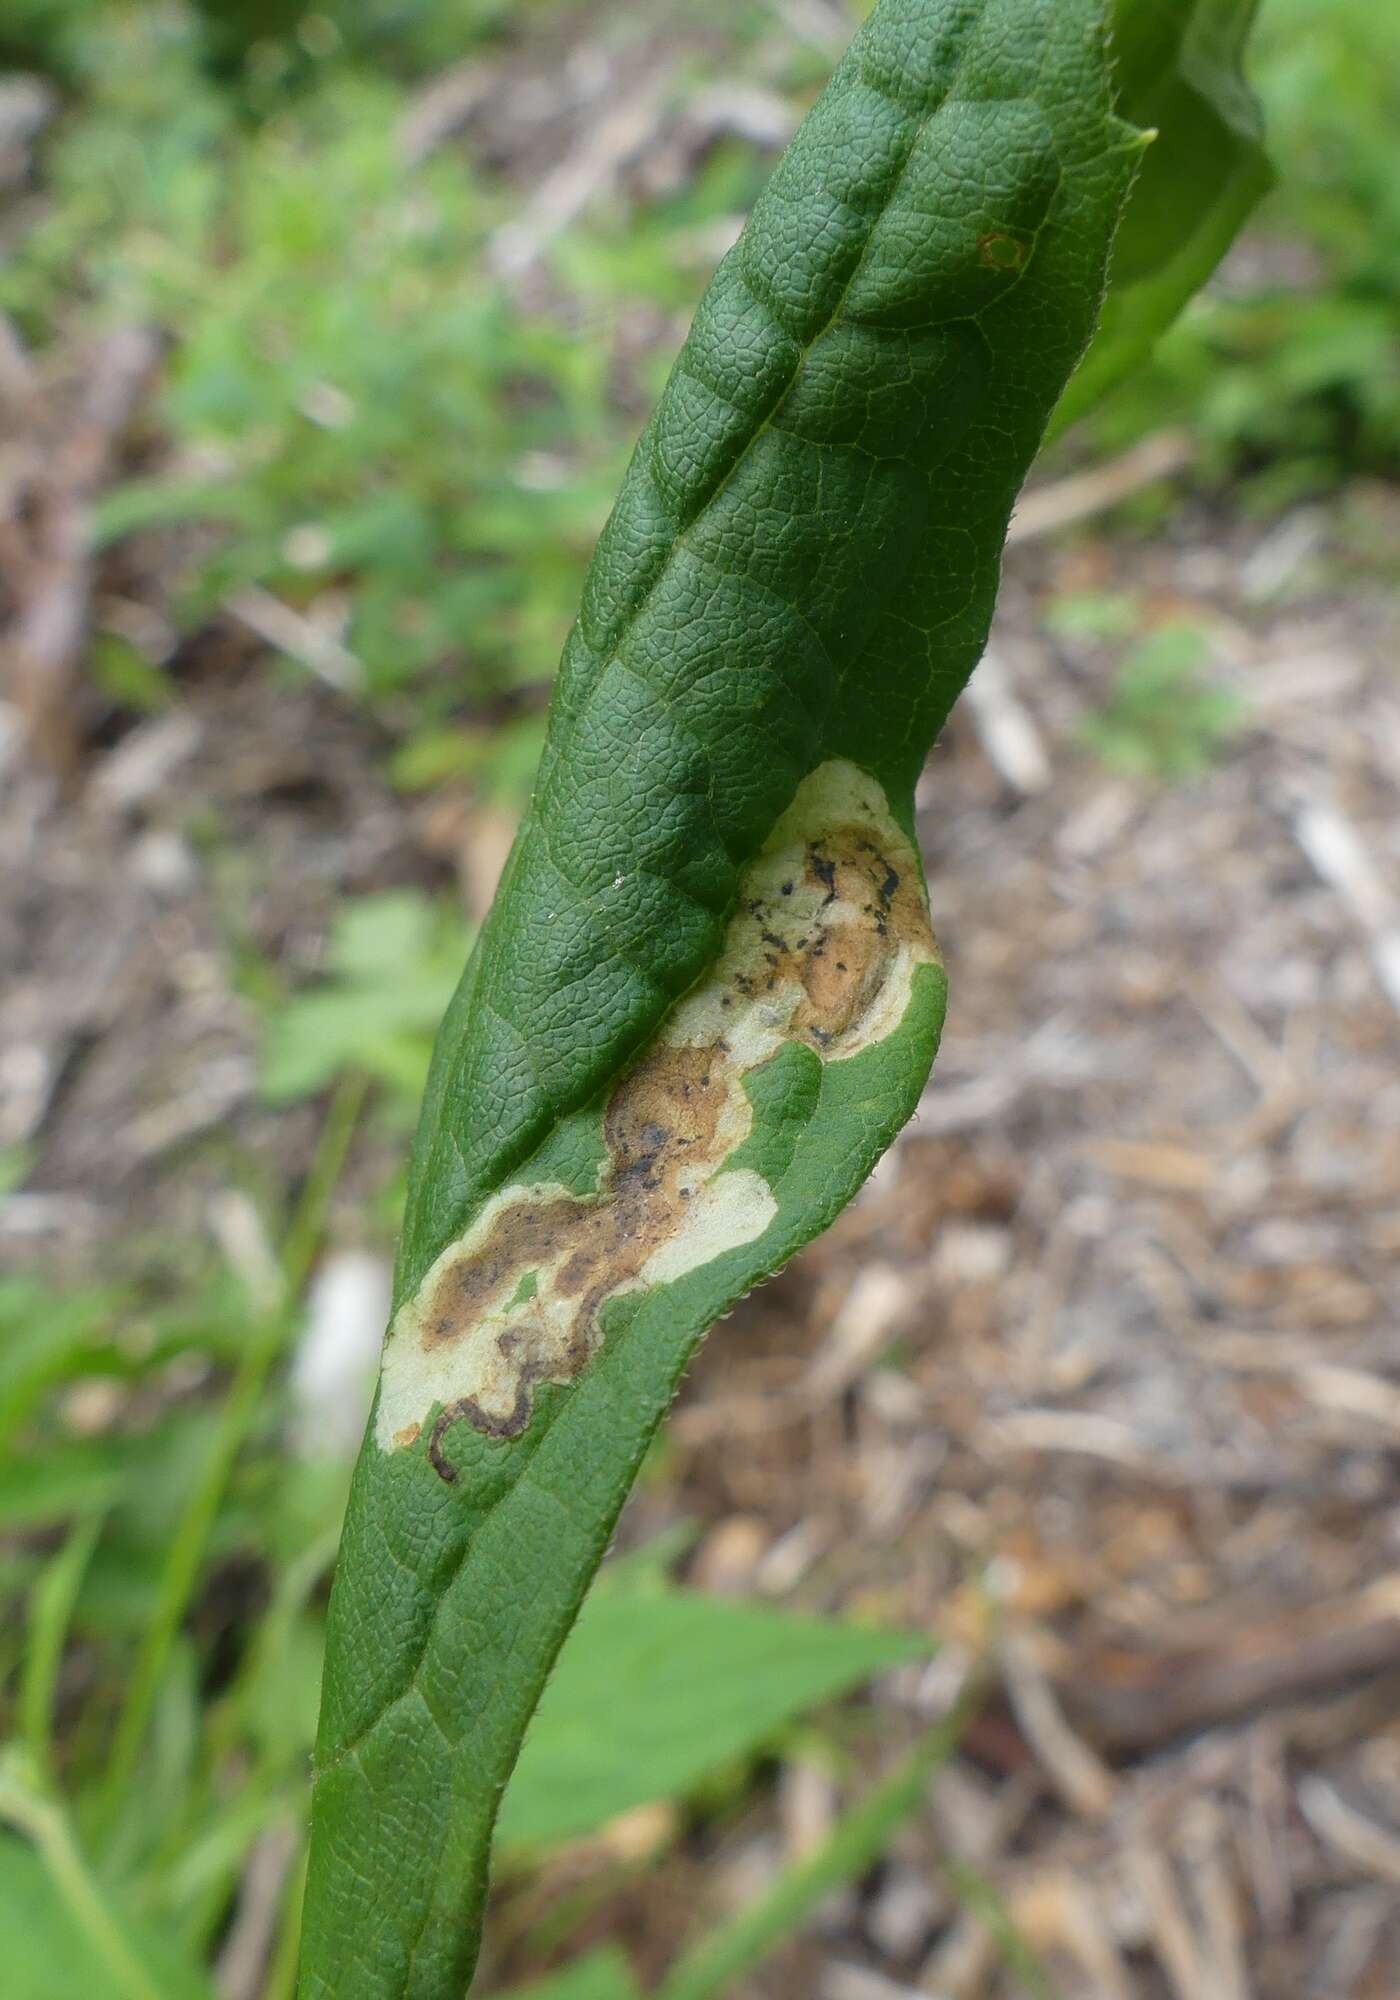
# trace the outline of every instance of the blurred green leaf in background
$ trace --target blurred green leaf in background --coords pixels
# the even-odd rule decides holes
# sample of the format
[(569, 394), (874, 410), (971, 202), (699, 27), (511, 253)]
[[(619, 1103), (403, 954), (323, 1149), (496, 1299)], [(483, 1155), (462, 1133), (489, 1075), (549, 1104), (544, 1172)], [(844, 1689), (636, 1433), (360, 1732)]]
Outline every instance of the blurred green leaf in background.
[(1270, 182), (1260, 110), (1241, 75), (1241, 61), (1259, 0), (1118, 0), (1113, 25), (1119, 112), (1142, 130), (1154, 132), (1114, 248), (1109, 292), (1095, 337), (1056, 414), (1059, 428), (1092, 409), (1113, 386), (1146, 361), (1159, 337), (1213, 271)]
[(1190, 624), (1168, 625), (1134, 647), (1122, 664), (1106, 702), (1082, 724), (1082, 738), (1110, 768), (1126, 776), (1178, 783), (1198, 776), (1211, 765), (1225, 740), (1240, 725), (1245, 711), (1238, 696), (1212, 683), (1205, 672), (1211, 651), (1208, 635)]
[(415, 892), (396, 890), (344, 905), (337, 915), (328, 947), (324, 977), (271, 1012), (263, 1049), (262, 1090), (273, 1104), (314, 1096), (343, 1075), (359, 1071), (386, 1085), (412, 1116), (425, 1080), (433, 1035), (457, 980), (467, 943), (460, 923), (434, 910)]
[(887, 1668), (929, 1655), (925, 1637), (794, 1617), (764, 1607), (730, 1602), (650, 1583), (606, 1579), (606, 1573), (568, 1639), (534, 1721), (502, 1807), (497, 1836), (504, 1851), (576, 1838), (639, 1804), (662, 1798), (685, 1799), (705, 1777), (771, 1741), (778, 1730), (804, 1711)]
[[(1179, 326), (1108, 404), (1098, 426), (1110, 440), (1184, 419), (1210, 447), (1216, 472), (1245, 471), (1261, 508), (1274, 509), (1358, 470), (1393, 474), (1400, 461), (1400, 180), (1396, 170), (1396, 132), (1400, 127), (1400, 12), (1362, 0), (1261, 0), (1246, 69), (1262, 107), (1278, 179), (1216, 280), (1186, 308)], [(1253, 7), (1245, 0), (1210, 0), (1195, 13), (1216, 38), (1236, 32)], [(1218, 192), (1221, 200), (1263, 184), (1245, 141), (1236, 177)], [(1232, 95), (1220, 111), (1237, 129), (1249, 116)], [(1123, 247), (1134, 249), (1135, 225), (1130, 225)]]

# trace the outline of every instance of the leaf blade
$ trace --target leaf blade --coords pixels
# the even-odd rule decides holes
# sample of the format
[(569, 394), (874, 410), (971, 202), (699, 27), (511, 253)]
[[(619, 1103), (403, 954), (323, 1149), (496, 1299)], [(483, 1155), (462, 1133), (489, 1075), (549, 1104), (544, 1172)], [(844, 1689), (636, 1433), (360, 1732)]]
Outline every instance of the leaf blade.
[(935, 1054), (946, 999), (912, 838), (914, 777), (986, 638), (1006, 521), (1017, 489), (1093, 320), (1109, 240), (1138, 147), (1109, 111), (1100, 0), (882, 0), (789, 151), (707, 296), (598, 548), (564, 660), (532, 807), (436, 1048), (413, 1165), (384, 1383), (356, 1474), (330, 1614), (302, 1985), (306, 2000), (457, 2000), (476, 1955), (491, 1827), (526, 1724), (643, 1455), (703, 1330), (835, 1217), (913, 1109)]
[(888, 1667), (929, 1655), (933, 1644), (926, 1636), (806, 1618), (679, 1589), (637, 1594), (601, 1585), (590, 1595), (541, 1701), (503, 1802), (496, 1838), (503, 1848), (537, 1847), (586, 1835), (625, 1811), (661, 1798), (684, 1798), (706, 1774), (756, 1750), (796, 1716)]
[(1115, 243), (1109, 282), (1097, 332), (1054, 417), (1057, 433), (1088, 412), (1141, 362), (1216, 267), (1274, 178), (1263, 144), (1263, 116), (1244, 79), (1240, 63), (1259, 0), (1116, 0), (1114, 33), (1119, 111), (1130, 121), (1154, 132)]

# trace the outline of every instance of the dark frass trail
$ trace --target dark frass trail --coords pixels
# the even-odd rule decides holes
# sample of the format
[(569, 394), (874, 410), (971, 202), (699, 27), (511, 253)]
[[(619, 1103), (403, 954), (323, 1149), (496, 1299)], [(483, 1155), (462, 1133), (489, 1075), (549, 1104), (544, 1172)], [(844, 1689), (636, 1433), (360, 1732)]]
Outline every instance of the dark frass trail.
[(442, 1028), (418, 1134), (380, 1394), (357, 1469), (331, 1605), (303, 1951), (302, 2000), (460, 2000), (477, 1956), (492, 1823), (524, 1731), (656, 1425), (706, 1327), (835, 1218), (914, 1107), (936, 1050), (946, 995), (913, 839), (912, 789), (920, 764), (984, 645), (1009, 508), (1093, 324), (1112, 235), (1141, 144), (1110, 112), (1101, 0), (883, 0), (801, 129), (708, 291), (599, 544), (563, 662), (535, 795), (494, 907)]

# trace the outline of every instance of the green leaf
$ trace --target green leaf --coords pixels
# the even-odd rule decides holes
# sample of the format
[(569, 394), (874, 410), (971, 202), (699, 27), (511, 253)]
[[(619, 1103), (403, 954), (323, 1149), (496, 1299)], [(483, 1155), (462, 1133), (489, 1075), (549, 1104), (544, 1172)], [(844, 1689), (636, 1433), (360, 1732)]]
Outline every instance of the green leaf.
[(1167, 625), (1139, 645), (1124, 662), (1107, 702), (1082, 722), (1081, 737), (1112, 768), (1127, 776), (1154, 778), (1166, 782), (1187, 780), (1208, 769), (1227, 737), (1240, 726), (1245, 710), (1238, 696), (1209, 682), (1201, 672), (1211, 656), (1208, 636), (1195, 625)]
[[(760, 1750), (794, 1719), (889, 1667), (929, 1656), (934, 1643), (925, 1635), (802, 1617), (663, 1586), (645, 1569), (638, 1584), (631, 1563), (612, 1565), (590, 1598), (561, 1652), (503, 1802), (497, 1837), (507, 1849), (537, 1848), (587, 1835), (621, 1813), (658, 1798), (685, 1798), (713, 1773)], [(299, 1621), (261, 1652), (241, 1697), (242, 1727), (277, 1768), (292, 1768), (311, 1750), (321, 1634), (307, 1621)]]
[(122, 1899), (104, 1890), (99, 1904), (85, 1876), (54, 1875), (33, 1848), (14, 1836), (0, 1834), (0, 1935), (4, 1940), (4, 1989), (6, 2000), (213, 2000), (213, 1989), (201, 1968), (183, 1954), (160, 1927), (131, 1915)]
[(421, 896), (410, 892), (389, 892), (363, 898), (339, 912), (328, 955), (328, 979), (287, 1002), (270, 1020), (263, 1053), (261, 1083), (264, 1096), (278, 1104), (316, 1094), (342, 1073), (357, 1070), (391, 1085), (420, 1090), (426, 1070), (430, 1037), (455, 986), (461, 943), (460, 925), (446, 925)]
[(1115, 0), (1113, 41), (1117, 108), (1124, 117), (1156, 134), (1129, 200), (1112, 254), (1109, 289), (1094, 339), (1055, 416), (1057, 431), (1077, 419), (1136, 368), (1219, 262), (1274, 177), (1262, 147), (1262, 117), (1242, 74), (1241, 61), (1259, 0)]
[(501, 1996), (501, 2000), (641, 2000), (641, 1991), (624, 1955), (616, 1948), (605, 1946), (558, 1974)]
[(924, 757), (984, 645), (1011, 503), (1093, 322), (1113, 227), (1142, 147), (1110, 113), (1101, 0), (882, 0), (802, 128), (708, 292), (597, 549), (560, 674), (531, 809), (436, 1046), (413, 1163), (382, 1382), (353, 1486), (329, 1619), (302, 1967), (303, 2000), (459, 2000), (477, 1954), (491, 1829), (526, 1726), (651, 1438), (705, 1329), (837, 1216), (917, 1103), (936, 1049), (946, 999), (913, 834), (913, 787)]
[(58, 1293), (30, 1278), (15, 1278), (0, 1282), (0, 1445), (8, 1445), (17, 1431), (21, 1430), (45, 1394), (55, 1384), (110, 1360), (110, 1323), (120, 1300), (119, 1294), (94, 1292)]
[(0, 1528), (7, 1531), (44, 1526), (75, 1515), (101, 1514), (122, 1495), (136, 1471), (132, 1454), (110, 1440), (63, 1440), (49, 1445), (42, 1456), (0, 1459)]
[(678, 1590), (641, 1592), (603, 1583), (593, 1592), (560, 1656), (558, 1667), (542, 1699), (502, 1806), (497, 1838), (504, 1847), (537, 1846), (581, 1836), (633, 1807), (664, 1797), (683, 1798), (716, 1768), (754, 1752), (803, 1711), (898, 1663), (929, 1655), (933, 1645), (925, 1636), (791, 1616), (769, 1609)]

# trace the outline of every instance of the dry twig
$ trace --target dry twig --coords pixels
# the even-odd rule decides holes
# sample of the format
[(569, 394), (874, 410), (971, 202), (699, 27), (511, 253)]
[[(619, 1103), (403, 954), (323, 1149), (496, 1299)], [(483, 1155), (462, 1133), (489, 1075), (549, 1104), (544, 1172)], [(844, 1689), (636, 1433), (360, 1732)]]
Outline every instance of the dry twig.
[(1149, 437), (1117, 457), (1085, 471), (1027, 491), (1019, 503), (1007, 535), (1008, 546), (1022, 543), (1094, 517), (1134, 496), (1138, 492), (1186, 468), (1196, 451), (1190, 438), (1179, 432), (1161, 432)]
[(127, 327), (108, 334), (95, 348), (86, 385), (66, 441), (42, 469), (32, 474), (31, 528), (8, 536), (7, 580), (19, 609), (5, 646), (7, 675), (31, 742), (51, 768), (68, 775), (75, 769), (79, 750), (73, 690), (88, 629), (93, 573), (89, 523), (91, 507), (111, 471), (123, 435), (157, 364), (160, 343), (151, 328)]

